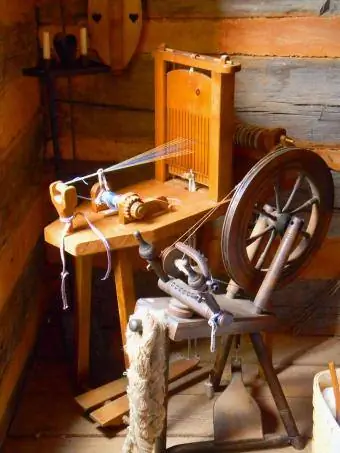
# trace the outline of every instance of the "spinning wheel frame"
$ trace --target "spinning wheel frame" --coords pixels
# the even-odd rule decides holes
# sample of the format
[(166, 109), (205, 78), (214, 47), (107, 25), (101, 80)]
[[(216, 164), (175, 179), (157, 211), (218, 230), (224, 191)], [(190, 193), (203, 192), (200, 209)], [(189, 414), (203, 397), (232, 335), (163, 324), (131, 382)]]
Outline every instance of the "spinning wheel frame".
[[(255, 242), (260, 243), (269, 232), (270, 236), (261, 254), (268, 254), (276, 239), (283, 234), (290, 220), (295, 216), (301, 217), (306, 210), (310, 209), (310, 216), (297, 244), (290, 256), (287, 264), (282, 272), (279, 284), (281, 286), (297, 277), (310, 260), (321, 244), (327, 233), (332, 213), (333, 203), (333, 183), (330, 171), (324, 161), (312, 151), (299, 148), (288, 148), (284, 147), (267, 155), (252, 168), (240, 183), (228, 207), (223, 226), (221, 242), (222, 257), (226, 269), (231, 278), (247, 293), (254, 296), (257, 292), (265, 275), (267, 269), (263, 266), (266, 255), (258, 267), (259, 259), (253, 261)], [(257, 234), (249, 235), (249, 228), (251, 219), (255, 212), (267, 219), (267, 227)], [(307, 200), (299, 204), (297, 208), (292, 207), (293, 202), (303, 182), (310, 191)], [(290, 194), (284, 203), (280, 199), (280, 184), (290, 182)], [(248, 250), (252, 248), (252, 253)]]

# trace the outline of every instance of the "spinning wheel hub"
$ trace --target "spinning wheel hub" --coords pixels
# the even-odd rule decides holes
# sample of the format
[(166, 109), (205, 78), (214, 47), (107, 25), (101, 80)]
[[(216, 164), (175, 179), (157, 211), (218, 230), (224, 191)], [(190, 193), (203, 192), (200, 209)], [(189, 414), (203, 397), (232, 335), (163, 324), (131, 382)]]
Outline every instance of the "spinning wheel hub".
[(279, 213), (275, 225), (275, 229), (279, 235), (283, 236), (292, 218), (292, 217), (290, 214), (286, 213)]

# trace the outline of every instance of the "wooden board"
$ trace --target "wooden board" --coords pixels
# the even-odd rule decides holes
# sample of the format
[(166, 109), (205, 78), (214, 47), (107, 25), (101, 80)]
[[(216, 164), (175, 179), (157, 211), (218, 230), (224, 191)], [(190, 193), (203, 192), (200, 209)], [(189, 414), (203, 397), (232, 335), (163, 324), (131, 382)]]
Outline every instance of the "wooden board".
[[(135, 184), (132, 189), (125, 187), (124, 193), (133, 190), (143, 197), (152, 196), (164, 196), (181, 201), (173, 210), (145, 222), (141, 221), (131, 223), (123, 226), (119, 224), (117, 216), (104, 217), (103, 213), (91, 213), (87, 202), (77, 209), (84, 209), (91, 220), (105, 236), (112, 250), (137, 246), (138, 244), (133, 234), (138, 229), (147, 241), (162, 240), (176, 235), (184, 231), (188, 228), (206, 212), (217, 205), (210, 200), (206, 189), (200, 189), (195, 192), (189, 192), (186, 188), (186, 182), (177, 180), (171, 180), (164, 183), (153, 180)], [(88, 229), (87, 225), (82, 217), (78, 217), (75, 221), (75, 232), (65, 238), (65, 250), (72, 255), (82, 255), (93, 254), (105, 251), (102, 241)], [(45, 241), (59, 248), (63, 225), (57, 220), (45, 228)], [(214, 216), (217, 217), (225, 211), (225, 204), (214, 211)]]
[(88, 24), (91, 41), (91, 47), (97, 51), (102, 61), (108, 65), (114, 70), (121, 70), (126, 67), (136, 50), (139, 41), (142, 28), (142, 9), (140, 0), (116, 0), (114, 3), (109, 0), (89, 0), (88, 5)]
[[(32, 121), (39, 108), (40, 104), (38, 85), (37, 81), (22, 77), (14, 79), (13, 82), (7, 84), (5, 89), (0, 94), (0, 148), (6, 148), (18, 135), (19, 131), (23, 131), (26, 127), (28, 123)], [(12, 121), (14, 117), (16, 120)]]
[[(122, 378), (104, 385), (96, 389), (91, 390), (75, 398), (76, 402), (81, 406), (83, 410), (87, 411), (96, 407), (104, 403), (109, 400), (115, 399), (125, 394), (128, 382), (126, 378)], [(172, 381), (189, 372), (197, 366), (199, 362), (199, 359), (181, 359), (183, 360), (178, 360), (170, 364), (169, 376), (169, 380)]]
[[(39, 236), (43, 225), (43, 214), (42, 216), (44, 197), (41, 196), (36, 198), (32, 203), (31, 207), (22, 218), (20, 224), (14, 229), (12, 234), (1, 250), (0, 267), (0, 284), (2, 289), (0, 299), (0, 309), (4, 306), (23, 270), (29, 255), (37, 242)], [(37, 195), (36, 191), (30, 193), (33, 194)]]
[(25, 367), (32, 350), (33, 349), (42, 315), (42, 292), (40, 295), (37, 291), (35, 294), (31, 294), (31, 298), (35, 297), (34, 302), (34, 309), (27, 318), (25, 325), (22, 326), (22, 330), (20, 333), (20, 340), (11, 352), (11, 360), (1, 378), (0, 391), (0, 444), (3, 440), (3, 436), (7, 431), (9, 425), (12, 420), (13, 413), (15, 408), (13, 399), (17, 389), (17, 385), (21, 378)]
[[(301, 2), (301, 0), (249, 0), (242, 2), (238, 0), (204, 0), (202, 3), (195, 0), (170, 0), (166, 1), (160, 0), (148, 0), (147, 17), (152, 18), (199, 17), (211, 18), (222, 17), (231, 17), (284, 16), (288, 15), (292, 16), (315, 15), (319, 15), (321, 8), (325, 2), (321, 0), (309, 0)], [(339, 14), (340, 7), (337, 1), (331, 1), (330, 9), (327, 14)]]
[[(127, 415), (129, 411), (129, 402), (127, 396), (125, 395), (117, 399), (92, 412), (89, 414), (90, 418), (102, 427), (119, 426), (123, 424), (123, 417)], [(208, 375), (211, 367), (207, 367), (201, 368), (188, 375), (186, 374), (196, 367), (188, 367), (182, 369), (182, 373), (177, 373), (176, 378), (171, 370), (171, 366), (170, 364), (169, 383), (168, 395), (170, 396), (186, 387), (187, 387)], [(195, 366), (198, 364), (199, 360), (197, 358)], [(191, 359), (190, 361), (194, 361), (195, 359)]]
[[(142, 38), (137, 50), (146, 53), (151, 53), (164, 41), (169, 47), (190, 52), (207, 53), (225, 53), (261, 56), (272, 55), (276, 56), (321, 57), (339, 57), (340, 42), (336, 38), (339, 34), (340, 16), (323, 16), (321, 17), (282, 17), (269, 19), (261, 18), (221, 19), (217, 20), (197, 18), (191, 19), (188, 27), (188, 19), (159, 20), (153, 19), (145, 21)], [(40, 27), (40, 35), (45, 29), (53, 35), (60, 30), (60, 26), (53, 24)], [(78, 34), (78, 28), (74, 26), (69, 26), (68, 31)], [(271, 36), (270, 41), (267, 36)]]
[[(302, 2), (299, 0), (263, 0), (260, 2), (256, 0), (247, 0), (245, 3), (238, 0), (206, 0), (200, 3), (194, 0), (170, 0), (166, 1), (160, 0), (149, 0), (146, 5), (145, 18), (171, 18), (186, 17), (184, 18), (197, 17), (213, 18), (222, 17), (254, 17), (263, 16), (267, 17), (296, 16), (319, 15), (322, 7), (325, 3), (325, 0), (306, 0)], [(71, 24), (77, 21), (85, 19), (87, 15), (86, 2), (77, 0), (69, 0), (64, 7), (65, 12), (64, 14), (67, 24)], [(44, 0), (41, 4), (41, 19), (43, 23), (59, 23), (60, 19), (60, 15), (59, 6), (53, 2)], [(339, 14), (339, 5), (337, 1), (330, 1), (330, 8), (326, 15)]]
[(191, 19), (188, 27), (188, 19), (160, 20), (150, 19), (145, 25), (144, 39), (141, 44), (141, 52), (151, 52), (164, 41), (171, 48), (193, 52), (206, 53), (222, 53), (254, 55), (262, 56), (266, 55), (312, 57), (338, 57), (340, 44), (336, 38), (339, 34), (340, 17), (336, 16), (330, 17), (287, 17), (268, 19), (264, 18), (224, 19), (217, 20), (203, 19)]

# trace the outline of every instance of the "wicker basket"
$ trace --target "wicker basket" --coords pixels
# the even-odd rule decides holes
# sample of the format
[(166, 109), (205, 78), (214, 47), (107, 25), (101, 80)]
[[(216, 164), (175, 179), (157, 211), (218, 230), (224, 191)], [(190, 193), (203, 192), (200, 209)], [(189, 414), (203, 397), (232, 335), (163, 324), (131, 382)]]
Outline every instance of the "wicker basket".
[[(329, 407), (324, 398), (322, 393), (324, 389), (331, 386), (331, 379), (329, 371), (327, 370), (316, 374), (314, 378), (313, 391), (313, 430), (312, 453), (340, 453), (340, 427), (336, 421)], [(340, 379), (340, 369), (337, 369), (337, 375)]]

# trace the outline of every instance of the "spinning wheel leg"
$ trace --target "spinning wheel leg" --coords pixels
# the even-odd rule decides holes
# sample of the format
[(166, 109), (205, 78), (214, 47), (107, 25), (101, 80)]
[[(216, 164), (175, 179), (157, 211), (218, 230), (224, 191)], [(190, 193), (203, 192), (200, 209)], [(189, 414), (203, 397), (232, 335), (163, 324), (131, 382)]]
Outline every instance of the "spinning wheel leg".
[(213, 368), (210, 375), (210, 380), (213, 387), (216, 392), (221, 382), (221, 380), (232, 345), (234, 337), (234, 335), (225, 336), (222, 336), (218, 347), (216, 357)]
[(163, 429), (161, 435), (156, 439), (154, 449), (154, 453), (166, 453), (167, 425), (167, 417), (168, 395), (169, 373), (170, 344), (169, 336), (167, 331), (166, 336), (167, 340), (165, 346), (165, 362), (166, 364), (164, 373), (165, 393), (164, 407), (165, 409), (165, 416), (163, 424)]
[(262, 337), (260, 333), (252, 333), (250, 336), (253, 346), (266, 378), (279, 413), (288, 435), (289, 436), (291, 445), (296, 449), (300, 450), (304, 448), (305, 442), (303, 438), (300, 434), (297, 427), (291, 411), (286, 399), (279, 381), (274, 369), (269, 355), (267, 351)]

